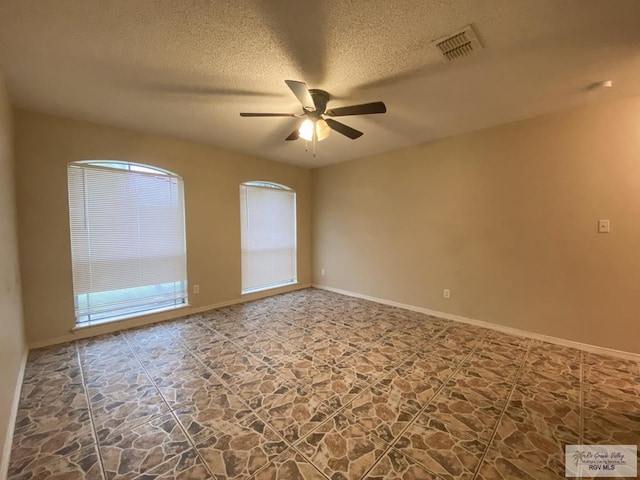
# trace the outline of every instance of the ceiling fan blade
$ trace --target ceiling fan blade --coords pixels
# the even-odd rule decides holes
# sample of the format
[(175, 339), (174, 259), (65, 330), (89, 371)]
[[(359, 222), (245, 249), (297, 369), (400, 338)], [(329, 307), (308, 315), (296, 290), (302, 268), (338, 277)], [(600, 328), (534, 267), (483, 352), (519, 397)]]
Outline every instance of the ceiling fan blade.
[(284, 140), (289, 141), (297, 140), (299, 137), (299, 128), (297, 128)]
[(387, 111), (384, 102), (374, 102), (370, 103), (336, 108), (327, 110), (325, 114), (329, 116), (345, 116), (352, 115), (375, 114), (384, 113)]
[(325, 119), (330, 128), (352, 139), (356, 139), (363, 135), (363, 133), (344, 124), (339, 122), (332, 119)]
[(306, 84), (304, 82), (289, 80), (285, 80), (285, 82), (289, 87), (300, 102), (302, 106), (305, 111), (315, 111), (316, 109), (313, 99)]
[(298, 116), (297, 114), (283, 113), (240, 113), (241, 118), (242, 117), (293, 117)]

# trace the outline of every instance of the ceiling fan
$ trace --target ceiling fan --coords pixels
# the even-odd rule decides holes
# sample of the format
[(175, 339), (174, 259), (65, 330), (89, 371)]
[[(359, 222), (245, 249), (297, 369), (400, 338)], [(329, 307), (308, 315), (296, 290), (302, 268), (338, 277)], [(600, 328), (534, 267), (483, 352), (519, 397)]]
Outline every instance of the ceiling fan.
[(243, 117), (306, 117), (300, 126), (293, 131), (285, 140), (290, 141), (300, 138), (309, 141), (322, 141), (329, 135), (331, 129), (336, 131), (352, 139), (359, 138), (364, 133), (328, 117), (385, 113), (387, 108), (383, 102), (378, 102), (328, 109), (327, 104), (330, 99), (329, 93), (323, 90), (315, 89), (309, 89), (303, 81), (285, 80), (285, 82), (300, 102), (302, 106), (302, 113), (239, 113)]

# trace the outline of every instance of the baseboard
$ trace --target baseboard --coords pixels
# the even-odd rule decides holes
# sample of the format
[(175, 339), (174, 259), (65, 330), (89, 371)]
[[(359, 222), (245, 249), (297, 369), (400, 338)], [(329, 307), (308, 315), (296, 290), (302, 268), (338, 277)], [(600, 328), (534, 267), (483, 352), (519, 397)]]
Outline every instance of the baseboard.
[(123, 320), (111, 323), (106, 323), (72, 330), (69, 334), (40, 341), (32, 342), (28, 344), (28, 349), (37, 349), (101, 335), (172, 320), (182, 317), (232, 305), (253, 301), (258, 299), (290, 292), (303, 289), (310, 288), (312, 284), (299, 284), (258, 292), (242, 296), (242, 297), (205, 306), (195, 307), (187, 307), (179, 309), (166, 311), (158, 314), (144, 315), (131, 319)]
[(4, 444), (0, 460), (0, 480), (7, 480), (8, 476), (9, 463), (12, 449), (12, 445), (19, 404), (20, 397), (28, 355), (28, 350), (25, 345), (25, 350), (22, 358), (19, 372), (14, 391), (14, 395)]
[(318, 284), (312, 284), (313, 288), (325, 290), (374, 302), (418, 312), (445, 319), (481, 327), (490, 329), (513, 335), (534, 339), (550, 343), (577, 349), (591, 353), (612, 356), (619, 358), (636, 361), (640, 361), (640, 354), (622, 351), (594, 345), (586, 344), (574, 341), (545, 335), (527, 331), (461, 316), (388, 300)]

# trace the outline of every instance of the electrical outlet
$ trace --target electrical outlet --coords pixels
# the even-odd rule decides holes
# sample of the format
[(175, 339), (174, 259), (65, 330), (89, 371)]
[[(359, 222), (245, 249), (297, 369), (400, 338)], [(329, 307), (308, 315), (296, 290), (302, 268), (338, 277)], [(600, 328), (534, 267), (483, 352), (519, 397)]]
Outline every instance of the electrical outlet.
[(443, 298), (448, 299), (450, 299), (451, 295), (451, 290), (449, 289), (444, 289), (443, 292)]
[(200, 289), (199, 285), (194, 285), (193, 288), (193, 292), (194, 294), (198, 294), (200, 293)]
[(321, 276), (325, 276), (325, 269), (323, 269), (325, 268), (321, 269)]

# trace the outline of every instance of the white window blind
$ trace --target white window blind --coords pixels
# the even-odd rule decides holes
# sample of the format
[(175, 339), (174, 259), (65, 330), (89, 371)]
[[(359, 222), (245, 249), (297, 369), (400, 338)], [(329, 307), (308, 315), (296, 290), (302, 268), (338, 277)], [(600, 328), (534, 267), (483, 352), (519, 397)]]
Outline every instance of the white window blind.
[(246, 293), (276, 287), (297, 282), (296, 253), (296, 207), (295, 192), (280, 185), (252, 182), (241, 185), (242, 265), (242, 292)]
[(113, 168), (81, 163), (68, 166), (68, 182), (74, 294), (77, 324), (82, 324), (164, 308), (174, 307), (186, 303), (187, 293), (184, 207), (182, 179), (174, 175), (161, 173), (151, 173), (148, 167), (135, 170), (122, 169), (122, 164)]

